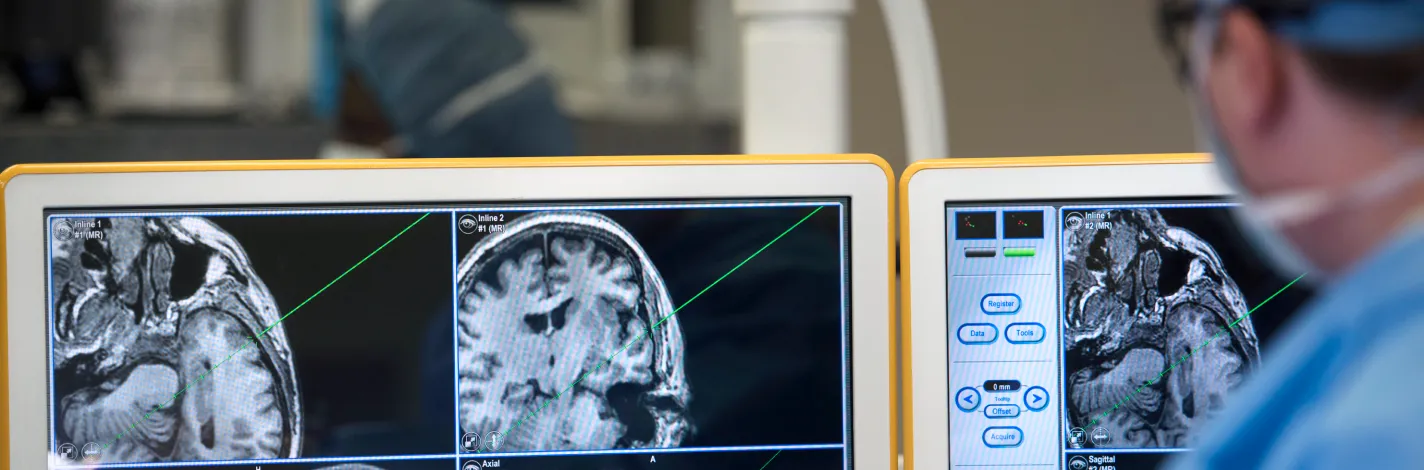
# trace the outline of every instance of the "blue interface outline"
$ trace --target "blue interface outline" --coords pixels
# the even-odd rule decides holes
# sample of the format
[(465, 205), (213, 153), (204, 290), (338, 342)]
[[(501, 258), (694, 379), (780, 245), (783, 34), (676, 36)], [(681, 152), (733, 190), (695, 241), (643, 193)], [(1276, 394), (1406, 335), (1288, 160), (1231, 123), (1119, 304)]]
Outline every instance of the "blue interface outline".
[[(429, 203), (404, 205), (400, 207), (284, 209), (277, 205), (260, 209), (204, 210), (175, 209), (111, 210), (101, 212), (78, 209), (54, 209), (45, 211), (47, 344), (48, 350), (47, 404), (50, 452), (56, 453), (60, 444), (57, 440), (56, 405), (54, 397), (54, 365), (53, 236), (54, 220), (61, 219), (169, 217), (232, 217), (299, 216), (448, 213), (451, 221), (452, 269), (458, 271), (457, 218), (459, 213), (510, 212), (535, 212), (569, 210), (595, 211), (821, 207), (834, 206), (838, 211), (841, 292), (842, 408), (843, 443), (833, 444), (654, 448), (506, 453), (484, 452), (476, 454), (464, 452), (461, 445), (458, 398), (458, 327), (452, 336), (455, 359), (455, 452), (448, 454), (381, 456), (328, 457), (162, 462), (109, 463), (94, 465), (56, 466), (65, 469), (152, 468), (260, 464), (347, 463), (453, 458), (458, 469), (460, 459), (478, 455), (482, 458), (583, 456), (666, 453), (841, 449), (847, 470), (851, 465), (852, 433), (850, 419), (850, 392), (853, 386), (849, 373), (851, 329), (848, 318), (850, 306), (847, 273), (850, 256), (846, 228), (849, 197), (808, 197), (782, 201), (731, 202), (727, 199), (705, 198), (701, 201), (601, 203), (597, 204), (548, 202), (511, 205), (464, 205)], [(458, 295), (452, 292), (452, 320), (458, 312)], [(457, 287), (458, 281), (452, 271), (452, 287)]]
[[(943, 246), (947, 249), (954, 240), (957, 227), (952, 216), (958, 212), (992, 212), (996, 214), (996, 225), (1000, 222), (997, 215), (1003, 211), (1025, 206), (1040, 206), (1053, 207), (1054, 217), (1045, 228), (1045, 234), (1052, 237), (1056, 252), (1061, 256), (1062, 244), (1062, 221), (1067, 211), (1088, 211), (1093, 210), (1226, 208), (1239, 207), (1241, 203), (1228, 200), (1211, 200), (1222, 197), (1207, 195), (1198, 198), (1194, 201), (1150, 203), (1110, 202), (1094, 204), (1092, 199), (1054, 200), (1034, 199), (1003, 201), (946, 201), (944, 209), (944, 234), (946, 238)], [(1067, 400), (1060, 398), (1057, 406), (1059, 427), (1063, 437), (1057, 440), (1060, 458), (1078, 454), (1103, 453), (1163, 454), (1189, 452), (1190, 448), (1171, 447), (1153, 448), (1116, 448), (1112, 447), (1075, 449), (1067, 448), (1066, 437), (1071, 426), (1067, 419)], [(1055, 262), (1056, 272), (1054, 281), (1056, 312), (1054, 321), (1059, 341), (1063, 334), (1063, 265), (1061, 259)], [(1056, 390), (1060, 397), (1065, 396), (1064, 352), (1061, 346), (1055, 349), (1057, 357), (1055, 366), (1058, 382)], [(946, 279), (950, 277), (950, 253), (945, 253)], [(947, 335), (947, 345), (953, 346), (954, 335)], [(997, 234), (996, 240), (1008, 240), (1001, 234)], [(946, 365), (954, 364), (951, 358)], [(954, 415), (951, 408), (950, 417)]]

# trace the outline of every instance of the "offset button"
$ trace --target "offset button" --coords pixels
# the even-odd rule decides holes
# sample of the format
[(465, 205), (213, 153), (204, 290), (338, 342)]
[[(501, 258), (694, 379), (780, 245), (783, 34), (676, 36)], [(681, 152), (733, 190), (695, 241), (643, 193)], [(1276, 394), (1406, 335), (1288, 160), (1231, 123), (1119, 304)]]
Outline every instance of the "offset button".
[(977, 408), (981, 400), (981, 396), (977, 390), (972, 387), (963, 387), (956, 393), (955, 402), (957, 407), (963, 411), (970, 412)]
[(981, 298), (981, 309), (984, 313), (992, 315), (1007, 315), (1017, 313), (1020, 309), (1022, 305), (1022, 300), (1017, 294), (1005, 293), (995, 293), (993, 294), (988, 294)]
[(996, 405), (989, 405), (984, 408), (984, 413), (987, 418), (994, 419), (1005, 419), (1018, 417), (1020, 413), (1020, 409), (1017, 405), (1007, 404), (1000, 404)]
[(1049, 398), (1048, 392), (1042, 387), (1038, 386), (1028, 388), (1024, 395), (1024, 403), (1026, 408), (1032, 411), (1040, 411), (1044, 409), (1048, 406)]
[(958, 339), (962, 344), (971, 345), (976, 345), (991, 344), (997, 339), (998, 331), (994, 325), (986, 323), (971, 323), (962, 325), (957, 332)]
[(1014, 323), (1009, 325), (1005, 329), (1005, 338), (1007, 342), (1014, 344), (1029, 344), (1042, 342), (1046, 336), (1046, 329), (1042, 324), (1036, 323)]
[(1016, 447), (1022, 444), (1023, 436), (1022, 430), (1017, 427), (1005, 426), (1003, 427), (990, 427), (985, 430), (982, 437), (983, 442), (987, 447), (994, 448), (999, 448)]

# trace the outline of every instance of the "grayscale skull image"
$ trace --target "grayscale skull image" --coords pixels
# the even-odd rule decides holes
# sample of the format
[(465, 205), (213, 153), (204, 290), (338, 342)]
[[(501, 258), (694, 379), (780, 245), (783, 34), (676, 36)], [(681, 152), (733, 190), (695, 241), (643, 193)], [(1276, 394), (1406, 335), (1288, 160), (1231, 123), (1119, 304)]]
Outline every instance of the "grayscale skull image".
[(138, 462), (297, 457), (301, 443), (302, 415), (290, 349), (272, 296), (250, 265), (246, 253), (233, 237), (203, 217), (149, 218), (122, 217), (101, 219), (55, 218), (51, 237), (53, 349), (56, 436), (60, 442), (108, 445), (101, 455), (101, 462)]
[(515, 219), (498, 232), (481, 239), (457, 265), (457, 299), (458, 410), (461, 432), (484, 436), (501, 432), (498, 451), (677, 447), (692, 432), (693, 424), (686, 414), (691, 396), (684, 370), (684, 339), (663, 279), (637, 241), (616, 222), (592, 211), (535, 212)]
[[(1066, 405), (1071, 427), (1080, 427), (1091, 433), (1100, 426), (1107, 429), (1112, 448), (1180, 448), (1192, 445), (1193, 432), (1222, 408), (1224, 399), (1259, 362), (1258, 339), (1250, 320), (1239, 320), (1248, 313), (1245, 298), (1214, 249), (1193, 232), (1170, 225), (1157, 210), (1110, 210), (1098, 212), (1106, 223), (1079, 230), (1065, 230), (1062, 236)], [(1172, 372), (1157, 378), (1176, 363)]]

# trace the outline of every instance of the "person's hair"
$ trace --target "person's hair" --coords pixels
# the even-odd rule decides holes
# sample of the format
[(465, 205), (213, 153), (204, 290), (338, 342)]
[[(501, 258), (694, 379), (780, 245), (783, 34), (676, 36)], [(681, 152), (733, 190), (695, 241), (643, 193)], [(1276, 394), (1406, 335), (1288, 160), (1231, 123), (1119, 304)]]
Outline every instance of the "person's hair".
[[(1424, 43), (1416, 47), (1395, 51), (1376, 53), (1343, 52), (1317, 48), (1303, 48), (1302, 52), (1309, 67), (1328, 85), (1346, 95), (1372, 105), (1394, 108), (1416, 117), (1424, 118)], [(1249, 0), (1242, 3), (1263, 16), (1269, 16), (1271, 12), (1289, 12), (1316, 2), (1312, 0)]]

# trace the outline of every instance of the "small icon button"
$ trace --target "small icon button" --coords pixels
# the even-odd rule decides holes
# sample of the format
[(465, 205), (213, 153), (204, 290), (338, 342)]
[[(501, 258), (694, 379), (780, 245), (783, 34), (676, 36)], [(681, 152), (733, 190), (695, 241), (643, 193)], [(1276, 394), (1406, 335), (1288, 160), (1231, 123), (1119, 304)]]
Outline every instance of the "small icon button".
[(1032, 411), (1041, 411), (1047, 407), (1049, 399), (1048, 393), (1044, 388), (1037, 386), (1029, 388), (1024, 395), (1024, 403), (1026, 408)]
[(476, 232), (479, 223), (475, 215), (471, 214), (465, 214), (458, 219), (457, 225), (461, 233), (468, 235)]
[(57, 452), (60, 457), (66, 460), (73, 461), (78, 461), (79, 457), (78, 450), (75, 445), (68, 443), (64, 443), (59, 446)]
[(466, 461), (461, 468), (461, 470), (480, 470), (479, 464), (475, 461)]
[(1069, 470), (1086, 470), (1088, 467), (1088, 463), (1086, 459), (1082, 456), (1073, 456), (1069, 461), (1068, 466)]
[(503, 441), (503, 437), (501, 433), (497, 432), (492, 432), (484, 438), (485, 448), (491, 451), (498, 451), (502, 445)]
[(1016, 447), (1022, 444), (1023, 436), (1022, 430), (1018, 427), (1007, 426), (1003, 427), (990, 427), (985, 430), (982, 436), (982, 440), (987, 447), (998, 448)]
[(1104, 427), (1096, 427), (1091, 434), (1091, 439), (1095, 447), (1105, 447), (1111, 443), (1111, 437), (1108, 430)]
[(1011, 392), (1019, 390), (1021, 386), (1020, 382), (1016, 380), (988, 380), (983, 383), (984, 389), (989, 392)]
[(994, 419), (1006, 419), (1018, 417), (1020, 413), (1020, 409), (1017, 405), (1007, 404), (986, 405), (983, 412), (987, 418)]
[(478, 450), (481, 442), (480, 436), (476, 433), (467, 433), (462, 436), (461, 443), (461, 447), (468, 452), (474, 452)]
[(1005, 338), (1009, 343), (1016, 344), (1030, 344), (1042, 342), (1046, 336), (1046, 329), (1041, 323), (1015, 323), (1008, 325), (1005, 329)]
[(965, 387), (960, 389), (956, 394), (955, 401), (956, 405), (961, 411), (970, 412), (974, 411), (979, 405), (981, 401), (981, 396), (977, 389), (970, 387)]
[(1044, 211), (1039, 210), (1035, 211), (1005, 211), (1003, 215), (1004, 239), (1039, 239), (1044, 238)]
[(1022, 306), (1022, 300), (1017, 294), (1005, 293), (995, 293), (986, 295), (981, 298), (981, 309), (984, 313), (992, 315), (1010, 315), (1018, 312)]
[(1086, 440), (1086, 432), (1081, 428), (1074, 427), (1068, 432), (1068, 443), (1070, 448), (1078, 449), (1083, 447)]
[(82, 458), (85, 462), (94, 463), (99, 462), (102, 449), (101, 444), (91, 442), (84, 445), (82, 449)]
[(981, 345), (990, 344), (997, 340), (998, 330), (994, 325), (986, 323), (971, 323), (962, 325), (957, 331), (957, 335), (960, 342), (967, 345)]

